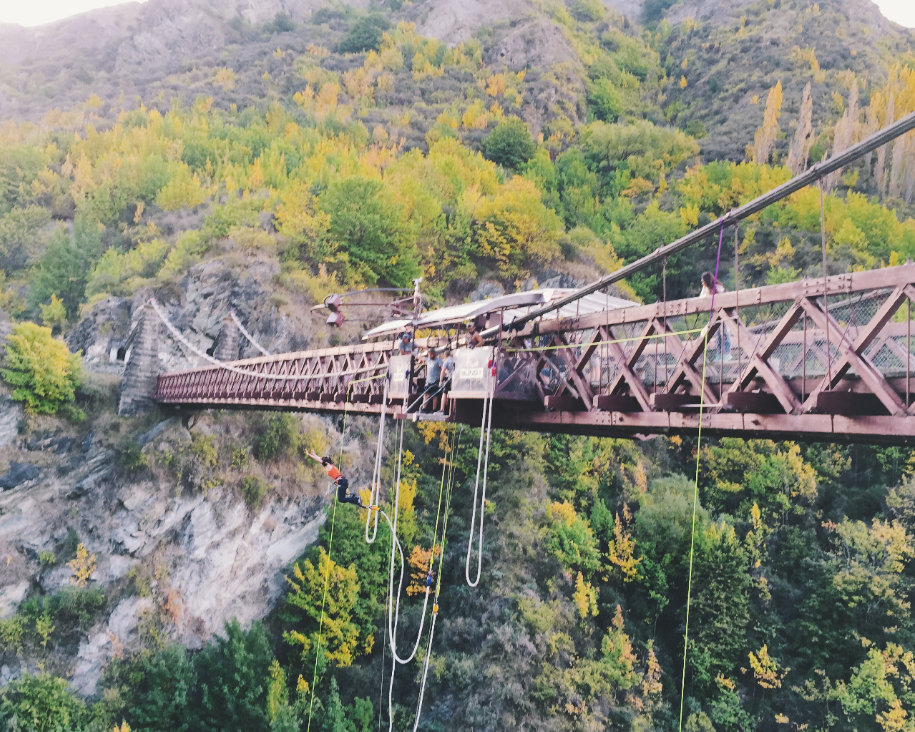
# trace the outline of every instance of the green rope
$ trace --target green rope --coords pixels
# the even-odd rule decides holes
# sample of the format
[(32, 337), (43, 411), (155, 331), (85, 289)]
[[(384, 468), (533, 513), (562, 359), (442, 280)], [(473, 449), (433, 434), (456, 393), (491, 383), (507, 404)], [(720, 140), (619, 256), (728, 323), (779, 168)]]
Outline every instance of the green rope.
[[(318, 642), (321, 643), (326, 602), (329, 585), (331, 568), (329, 563), (323, 591), (319, 627)], [(309, 714), (307, 732), (310, 732), (316, 688), (318, 660), (320, 647), (316, 648), (311, 697), (309, 708)], [(349, 390), (348, 386), (347, 391), (347, 401), (345, 405), (341, 439), (340, 455), (338, 462), (342, 468), (344, 444), (347, 421), (347, 409)], [(334, 494), (331, 527), (328, 549), (328, 558), (329, 562), (332, 554), (332, 550), (335, 526), (335, 520), (337, 501)]]

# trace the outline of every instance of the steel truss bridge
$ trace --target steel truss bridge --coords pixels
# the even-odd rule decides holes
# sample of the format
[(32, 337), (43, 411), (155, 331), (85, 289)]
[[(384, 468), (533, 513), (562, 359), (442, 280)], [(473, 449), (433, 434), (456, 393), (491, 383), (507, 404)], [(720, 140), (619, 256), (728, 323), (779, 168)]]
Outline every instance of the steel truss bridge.
[[(915, 297), (915, 263), (902, 266), (728, 292), (709, 297), (642, 305), (562, 319), (528, 321), (520, 330), (498, 329), (488, 345), (472, 349), (462, 345), (454, 351), (456, 366), (445, 415), (419, 413), (426, 366), (413, 356), (397, 356), (390, 341), (275, 355), (158, 375), (153, 401), (188, 408), (248, 408), (377, 415), (383, 410), (396, 417), (479, 424), (484, 398), (491, 388), (495, 401), (492, 423), (502, 428), (624, 437), (695, 434), (700, 430), (709, 435), (915, 445), (915, 424), (912, 302)], [(418, 339), (419, 349), (439, 341)], [(388, 401), (384, 403), (385, 382), (390, 377)]]

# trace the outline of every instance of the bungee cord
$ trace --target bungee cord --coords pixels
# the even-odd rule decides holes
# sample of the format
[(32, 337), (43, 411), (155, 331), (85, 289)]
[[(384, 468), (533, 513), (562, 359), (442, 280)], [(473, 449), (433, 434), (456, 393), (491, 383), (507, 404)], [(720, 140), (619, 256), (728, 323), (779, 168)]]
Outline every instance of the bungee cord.
[[(331, 567), (329, 563), (322, 594), (321, 611), (319, 624), (318, 641), (323, 639), (323, 626), (325, 615), (326, 600), (329, 588)], [(309, 718), (306, 732), (310, 732), (316, 689), (318, 661), (321, 650), (318, 646), (315, 655), (315, 661), (311, 691), (311, 699), (309, 705)], [(332, 554), (337, 501), (334, 496), (330, 532), (327, 555), (330, 562)], [(340, 454), (338, 461), (342, 467), (347, 421), (347, 411), (345, 405), (341, 435)]]
[[(439, 600), (441, 589), (441, 583), (449, 514), (455, 474), (455, 456), (459, 448), (463, 429), (462, 424), (456, 440), (452, 445), (450, 466), (448, 466), (447, 492), (442, 535), (442, 543), (439, 558), (439, 568), (436, 579), (435, 597), (433, 604), (429, 638), (414, 723), (413, 732), (417, 731), (420, 719), (431, 655), (432, 647), (439, 608)], [(434, 561), (434, 553), (431, 561)]]
[[(383, 457), (383, 444), (387, 413), (387, 405), (389, 393), (390, 379), (386, 375), (380, 414), (378, 436), (375, 460), (370, 487), (369, 505), (377, 505), (380, 501), (381, 470)], [(368, 544), (373, 544), (377, 536), (378, 526), (378, 517), (376, 513), (371, 536), (369, 534), (369, 528), (371, 521), (371, 512), (366, 516), (365, 539)]]
[[(492, 422), (492, 408), (494, 400), (495, 385), (494, 362), (490, 360), (488, 370), (489, 388), (486, 393), (483, 404), (483, 416), (481, 426), (480, 442), (478, 450), (478, 460), (475, 483), (472, 518), (465, 567), (465, 576), (468, 586), (475, 587), (479, 584), (482, 568), (483, 527), (484, 521), (487, 479)], [(478, 548), (478, 562), (476, 578), (473, 582), (470, 578), (470, 568), (471, 558), (478, 505), (480, 512)], [(478, 493), (480, 486), (481, 463), (483, 467), (482, 498), (478, 504)], [(485, 438), (485, 459), (484, 456), (484, 436)]]

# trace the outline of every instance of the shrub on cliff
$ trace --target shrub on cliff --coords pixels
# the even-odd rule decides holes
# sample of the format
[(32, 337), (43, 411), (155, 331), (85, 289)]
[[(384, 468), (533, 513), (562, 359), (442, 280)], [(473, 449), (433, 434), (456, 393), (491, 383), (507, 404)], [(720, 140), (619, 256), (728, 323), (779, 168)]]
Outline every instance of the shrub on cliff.
[(73, 404), (76, 389), (81, 380), (82, 373), (81, 360), (79, 354), (71, 354), (63, 340), (54, 338), (50, 329), (31, 322), (24, 322), (17, 325), (7, 338), (5, 366), (0, 372), (4, 380), (15, 388), (12, 394), (14, 400), (24, 402), (26, 411), (31, 414), (54, 414), (63, 410), (74, 416), (81, 414)]
[(484, 139), (482, 145), (485, 157), (499, 165), (519, 171), (536, 153), (537, 147), (526, 125), (521, 119), (511, 118), (502, 121), (489, 136)]
[(73, 695), (66, 680), (44, 673), (34, 676), (26, 674), (3, 689), (0, 699), (0, 716), (7, 724), (7, 729), (29, 729), (38, 732), (52, 732), (63, 729), (79, 729), (85, 715), (85, 705)]

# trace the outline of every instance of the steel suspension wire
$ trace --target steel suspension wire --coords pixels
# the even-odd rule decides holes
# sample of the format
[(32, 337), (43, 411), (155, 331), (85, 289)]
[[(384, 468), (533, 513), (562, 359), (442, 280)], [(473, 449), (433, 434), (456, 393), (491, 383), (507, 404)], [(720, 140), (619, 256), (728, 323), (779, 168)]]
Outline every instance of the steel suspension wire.
[[(465, 566), (465, 576), (468, 586), (475, 587), (479, 584), (482, 568), (483, 527), (485, 514), (485, 506), (489, 456), (492, 426), (492, 410), (496, 381), (493, 371), (494, 367), (490, 364), (488, 377), (490, 382), (483, 405), (483, 416), (481, 425), (480, 444), (478, 450), (478, 462), (475, 482), (472, 519)], [(478, 549), (478, 563), (476, 579), (471, 582), (470, 575), (470, 566), (478, 504), (478, 492), (480, 485), (480, 478), (481, 462), (483, 466), (482, 496), (479, 503), (480, 513)], [(485, 435), (485, 457), (483, 448)]]
[(825, 329), (825, 347), (827, 359), (827, 386), (832, 390), (831, 369), (831, 352), (832, 348), (830, 340), (830, 317), (828, 307), (827, 259), (826, 244), (825, 211), (825, 206), (822, 179), (819, 184), (820, 204), (821, 240), (822, 258), (823, 282), (823, 298), (826, 324)]
[(312, 374), (308, 375), (296, 374), (271, 374), (240, 368), (230, 363), (219, 360), (201, 350), (188, 341), (168, 319), (158, 302), (154, 298), (150, 298), (149, 303), (175, 340), (195, 355), (212, 365), (230, 372), (266, 381), (310, 381), (327, 378), (331, 376), (336, 377), (350, 376), (376, 370), (378, 366), (366, 366), (346, 371), (335, 372), (331, 374)]
[[(670, 256), (717, 233), (719, 227), (734, 224), (810, 185), (817, 183), (823, 176), (838, 170), (879, 147), (910, 131), (915, 129), (915, 111), (827, 159), (815, 164), (795, 177), (752, 200), (728, 212), (723, 216), (666, 245), (579, 289), (546, 305), (534, 309), (514, 321), (513, 326), (517, 328), (574, 302), (580, 298), (603, 289), (665, 259)], [(485, 338), (494, 337), (499, 326), (494, 326), (483, 331), (481, 335)]]
[[(711, 328), (705, 332), (705, 342), (703, 350), (703, 360), (701, 381), (695, 476), (689, 560), (688, 583), (684, 637), (682, 677), (681, 682), (681, 694), (678, 730), (682, 732), (687, 662), (689, 623), (694, 562), (695, 537), (698, 508), (698, 500), (699, 474), (701, 458), (701, 445), (702, 427), (705, 403), (705, 384), (709, 333)], [(710, 321), (714, 314), (714, 300), (717, 289), (724, 230), (724, 224), (722, 223), (719, 239), (709, 316)], [(724, 323), (719, 327), (726, 327)]]

